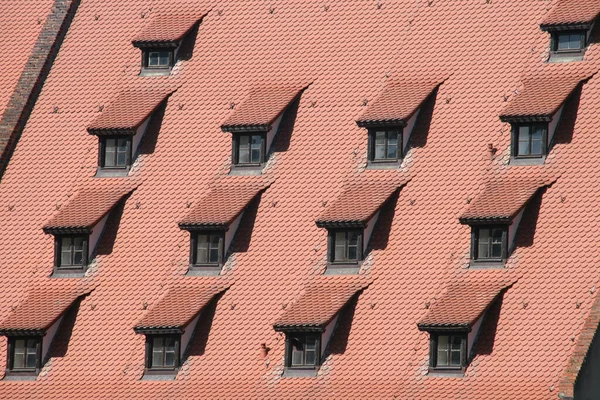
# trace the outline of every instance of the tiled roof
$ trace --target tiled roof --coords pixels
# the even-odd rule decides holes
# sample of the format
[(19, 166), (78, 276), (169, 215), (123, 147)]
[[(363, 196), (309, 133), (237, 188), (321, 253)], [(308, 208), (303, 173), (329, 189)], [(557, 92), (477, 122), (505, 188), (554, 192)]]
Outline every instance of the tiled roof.
[(508, 120), (523, 117), (543, 117), (548, 119), (552, 117), (558, 110), (573, 91), (584, 81), (590, 78), (597, 70), (588, 66), (577, 66), (556, 64), (546, 67), (546, 69), (532, 76), (528, 76), (522, 79), (523, 88), (508, 104), (499, 117), (503, 120)]
[(43, 227), (44, 231), (49, 232), (62, 229), (87, 229), (91, 228), (99, 221), (124, 197), (132, 192), (137, 186), (130, 182), (117, 182), (108, 183), (102, 182), (97, 182), (96, 185), (88, 185), (78, 190), (74, 196), (65, 206), (60, 208), (59, 212), (47, 223)]
[(139, 127), (174, 90), (168, 89), (158, 90), (144, 89), (123, 91), (110, 103), (106, 109), (88, 125), (88, 131), (92, 134), (101, 134), (104, 132), (109, 133), (122, 130), (133, 131)]
[(72, 281), (62, 282), (58, 284), (47, 282), (48, 286), (42, 286), (36, 287), (29, 291), (25, 299), (15, 308), (11, 312), (0, 324), (0, 331), (2, 334), (13, 333), (42, 333), (48, 329), (78, 298), (89, 293), (92, 289), (82, 289), (76, 282)]
[(239, 106), (235, 106), (234, 110), (221, 125), (221, 129), (225, 132), (230, 132), (242, 130), (268, 130), (272, 124), (286, 109), (299, 94), (304, 90), (305, 86), (294, 85), (296, 86), (267, 86), (255, 87), (249, 90), (248, 94)]
[(270, 185), (260, 177), (242, 179), (225, 179), (213, 186), (207, 194), (203, 197), (193, 206), (189, 212), (179, 223), (180, 227), (185, 228), (208, 226), (227, 226), (233, 222), (244, 210), (255, 197), (267, 188)]
[(425, 100), (442, 84), (445, 79), (433, 79), (430, 77), (426, 78), (395, 79), (387, 83), (375, 100), (369, 102), (367, 108), (356, 121), (359, 126), (365, 126), (373, 124), (390, 124), (405, 125), (407, 121), (418, 109)]
[(366, 224), (369, 220), (381, 207), (390, 197), (391, 195), (408, 182), (408, 178), (399, 178), (401, 179), (379, 180), (364, 180), (356, 182), (352, 182), (344, 185), (341, 192), (331, 205), (328, 206), (319, 217), (316, 222), (319, 227), (331, 224)]
[(146, 329), (181, 329), (188, 325), (216, 295), (229, 288), (231, 283), (227, 280), (223, 279), (217, 279), (192, 286), (179, 286), (171, 287), (143, 317), (135, 326), (133, 329), (140, 332)]
[(585, 24), (593, 22), (600, 13), (600, 2), (597, 0), (557, 0), (554, 6), (542, 21), (541, 25), (543, 28), (555, 25), (568, 25)]
[(501, 279), (485, 278), (480, 275), (478, 280), (452, 282), (446, 290), (444, 294), (432, 304), (426, 316), (418, 322), (419, 329), (425, 330), (448, 327), (465, 328), (470, 328), (488, 308), (501, 292), (517, 281), (505, 278)]
[(517, 170), (505, 176), (495, 177), (486, 183), (484, 189), (475, 199), (471, 201), (467, 209), (460, 217), (461, 223), (468, 223), (474, 220), (479, 220), (503, 222), (510, 222), (525, 206), (538, 190), (555, 182), (557, 178), (550, 175), (530, 174), (531, 170)]
[(362, 290), (368, 287), (372, 282), (369, 278), (362, 276), (319, 276), (310, 281), (306, 286), (296, 302), (292, 304), (274, 324), (275, 330), (303, 329), (311, 328), (324, 329), (329, 322), (334, 318), (353, 296)]
[(202, 19), (206, 13), (197, 13), (199, 14), (167, 15), (159, 15), (152, 18), (151, 20), (133, 40), (132, 43), (137, 47), (142, 47), (154, 44), (166, 42), (176, 43), (182, 40), (198, 21)]

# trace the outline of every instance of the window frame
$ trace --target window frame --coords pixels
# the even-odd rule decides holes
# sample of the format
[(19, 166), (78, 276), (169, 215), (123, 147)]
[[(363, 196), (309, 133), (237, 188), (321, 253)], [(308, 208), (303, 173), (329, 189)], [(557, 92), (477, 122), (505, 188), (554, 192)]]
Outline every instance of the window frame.
[[(512, 123), (512, 159), (542, 159), (547, 156), (548, 150), (549, 122), (521, 122), (519, 123)], [(531, 147), (531, 141), (532, 133), (536, 127), (543, 127), (545, 132), (542, 136), (542, 151), (540, 155), (534, 155), (530, 154), (526, 155), (519, 155), (519, 132), (520, 128), (528, 125), (529, 131), (529, 141)]]
[[(154, 375), (163, 375), (177, 372), (181, 364), (181, 356), (180, 358), (181, 350), (181, 334), (177, 333), (158, 333), (156, 334), (146, 334), (145, 357), (145, 374)], [(175, 355), (175, 361), (173, 367), (161, 365), (162, 366), (153, 366), (154, 340), (159, 338), (164, 338), (162, 339), (170, 338), (174, 339)], [(166, 353), (163, 349), (163, 359)]]
[[(225, 231), (221, 230), (192, 230), (190, 233), (190, 243), (189, 266), (189, 271), (220, 271), (225, 261)], [(214, 235), (219, 236), (219, 252), (218, 261), (215, 263), (208, 262), (202, 263), (197, 262), (197, 253), (198, 237), (201, 235), (207, 235), (209, 236)], [(210, 253), (210, 239), (208, 250)]]
[[(142, 48), (142, 69), (150, 71), (170, 71), (173, 67), (175, 63), (175, 49), (168, 48), (152, 47)], [(169, 52), (169, 61), (167, 66), (150, 66), (149, 64), (150, 52)]]
[[(43, 337), (39, 335), (31, 335), (27, 336), (7, 336), (7, 355), (6, 374), (12, 376), (36, 376), (42, 368), (42, 345)], [(16, 346), (16, 340), (35, 340), (36, 352), (36, 366), (33, 368), (23, 368), (15, 369), (14, 366)], [(25, 352), (25, 361), (27, 356)], [(27, 344), (24, 348), (27, 349)]]
[[(471, 263), (478, 264), (495, 264), (504, 263), (508, 257), (508, 224), (487, 224), (483, 225), (471, 225)], [(502, 229), (501, 257), (497, 258), (493, 257), (485, 258), (479, 258), (479, 234), (482, 229)], [(490, 240), (492, 240), (492, 235), (490, 235)]]
[[(109, 136), (100, 136), (99, 139), (100, 143), (99, 148), (98, 167), (103, 170), (116, 171), (127, 170), (131, 168), (133, 155), (132, 153), (133, 137), (132, 135), (111, 135)], [(106, 166), (106, 147), (108, 139), (113, 139), (117, 140), (122, 139), (126, 139), (128, 148), (127, 154), (126, 165), (122, 167), (120, 166)], [(117, 158), (117, 154), (115, 150), (115, 158)]]
[[(572, 30), (559, 30), (551, 32), (551, 52), (555, 54), (567, 54), (571, 53), (574, 54), (578, 54), (582, 53), (586, 50), (588, 43), (588, 37), (587, 39), (588, 32), (587, 30), (579, 29), (574, 29)], [(580, 49), (566, 49), (560, 50), (558, 49), (559, 41), (559, 36), (567, 34), (571, 35), (576, 34), (580, 35)]]
[[(287, 332), (286, 336), (285, 361), (284, 365), (287, 370), (301, 371), (303, 370), (308, 371), (317, 370), (321, 365), (321, 355), (322, 335), (318, 332)], [(293, 352), (292, 340), (295, 339), (301, 339), (304, 348), (303, 355), (304, 363), (300, 365), (292, 365), (293, 360), (292, 356)], [(311, 365), (305, 364), (306, 354), (306, 338), (310, 336), (314, 336), (316, 341), (315, 347), (315, 364)]]
[[(89, 262), (89, 234), (55, 234), (55, 255), (54, 270), (59, 273), (80, 272), (84, 272)], [(62, 241), (68, 238), (72, 239), (77, 238), (83, 238), (82, 247), (82, 264), (70, 264), (62, 265)]]
[[(368, 164), (374, 166), (396, 164), (402, 160), (404, 156), (403, 127), (397, 126), (388, 127), (368, 128)], [(389, 138), (389, 133), (395, 131), (397, 134), (397, 149), (396, 158), (375, 159), (376, 147), (376, 132), (385, 131), (386, 135), (386, 153), (387, 155), (387, 150)]]
[[(360, 228), (332, 228), (328, 230), (328, 264), (333, 265), (358, 265), (364, 258), (364, 229)], [(352, 260), (347, 258), (348, 250), (348, 234), (352, 232), (358, 232), (357, 255), (357, 260)], [(345, 232), (345, 251), (346, 257), (342, 260), (336, 260), (335, 256), (336, 242), (336, 233)]]
[[(430, 344), (429, 367), (429, 372), (458, 372), (456, 371), (464, 372), (468, 364), (468, 337), (467, 332), (449, 330), (451, 331), (440, 331), (430, 332)], [(460, 337), (461, 341), (460, 365), (450, 365), (438, 366), (438, 357), (439, 337), (442, 336), (449, 336), (449, 341), (448, 354), (451, 358), (451, 349), (450, 345), (451, 341), (450, 338), (455, 337)]]
[[(261, 168), (266, 163), (267, 157), (267, 132), (261, 131), (256, 131), (254, 132), (238, 132), (232, 133), (232, 167), (239, 169), (250, 168)], [(240, 142), (240, 138), (243, 136), (261, 136), (261, 155), (260, 159), (258, 163), (239, 163)], [(251, 150), (249, 147), (250, 157), (251, 159)]]

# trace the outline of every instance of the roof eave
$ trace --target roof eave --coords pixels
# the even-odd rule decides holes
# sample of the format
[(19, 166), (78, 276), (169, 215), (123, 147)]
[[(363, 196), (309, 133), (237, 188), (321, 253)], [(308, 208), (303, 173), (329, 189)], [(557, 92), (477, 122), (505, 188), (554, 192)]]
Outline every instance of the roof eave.
[(502, 122), (512, 123), (531, 122), (549, 122), (552, 120), (553, 116), (559, 108), (564, 104), (564, 99), (557, 108), (556, 110), (551, 113), (547, 114), (531, 115), (500, 115), (499, 117)]
[(140, 122), (138, 125), (130, 127), (123, 128), (98, 128), (88, 127), (87, 130), (89, 134), (97, 136), (111, 136), (116, 135), (120, 136), (129, 135), (135, 135), (137, 130), (141, 124)]
[(460, 217), (459, 222), (463, 225), (473, 225), (496, 224), (510, 224), (514, 218), (514, 214), (513, 216), (501, 216), (479, 217)]
[(326, 324), (320, 325), (322, 324), (274, 324), (273, 327), (275, 331), (280, 332), (288, 333), (289, 332), (314, 332), (321, 333), (325, 331)]
[(547, 32), (561, 31), (578, 30), (586, 30), (590, 29), (594, 21), (595, 20), (585, 21), (571, 23), (551, 24), (540, 24), (540, 30)]
[(230, 223), (206, 223), (184, 222), (180, 222), (178, 227), (182, 230), (191, 231), (189, 232), (198, 231), (210, 230), (213, 231), (228, 231)]
[(225, 124), (221, 126), (221, 131), (228, 133), (234, 133), (257, 132), (267, 132), (271, 127), (271, 123), (255, 124), (235, 124), (229, 125)]
[(133, 329), (136, 334), (154, 335), (155, 334), (182, 334), (184, 330), (183, 331), (183, 326), (137, 326), (133, 328)]
[(393, 119), (371, 120), (362, 120), (360, 119), (356, 121), (357, 126), (364, 128), (392, 127), (406, 127), (407, 123), (406, 124), (406, 119)]
[[(142, 50), (150, 49), (155, 48), (176, 49), (181, 44), (182, 38), (178, 39), (164, 40), (133, 40), (132, 43), (133, 46)], [(186, 33), (183, 37), (184, 37), (188, 34)]]
[(449, 324), (441, 323), (417, 323), (417, 326), (420, 331), (435, 332), (470, 332), (473, 326), (469, 323), (447, 323)]
[(370, 218), (367, 218), (367, 220), (352, 220), (338, 221), (318, 220), (314, 223), (320, 228), (332, 229), (339, 228), (339, 229), (346, 228), (359, 228), (363, 229), (367, 227), (367, 223)]
[(47, 329), (41, 328), (0, 328), (0, 335), (3, 336), (45, 336)]
[(45, 226), (41, 229), (43, 229), (44, 233), (48, 234), (57, 235), (80, 234), (91, 234), (92, 228), (95, 224), (95, 223), (88, 226), (67, 226), (63, 227), (53, 226)]

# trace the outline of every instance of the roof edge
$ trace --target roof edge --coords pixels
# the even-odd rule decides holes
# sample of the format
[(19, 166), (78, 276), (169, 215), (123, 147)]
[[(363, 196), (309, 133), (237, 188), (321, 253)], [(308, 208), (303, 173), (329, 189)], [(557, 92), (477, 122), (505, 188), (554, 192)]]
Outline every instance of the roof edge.
[(561, 31), (572, 30), (587, 30), (591, 28), (594, 21), (597, 17), (596, 15), (592, 20), (588, 21), (584, 21), (575, 23), (548, 23), (544, 24), (544, 23), (540, 24), (540, 30), (547, 32)]

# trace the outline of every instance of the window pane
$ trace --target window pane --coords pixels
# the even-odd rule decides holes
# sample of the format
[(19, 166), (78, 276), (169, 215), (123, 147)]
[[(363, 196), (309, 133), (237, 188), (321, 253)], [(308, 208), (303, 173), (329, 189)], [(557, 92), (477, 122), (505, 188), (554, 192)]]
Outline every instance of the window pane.
[(72, 265), (82, 265), (83, 263), (83, 238), (79, 237), (75, 237), (74, 239), (73, 237), (73, 254)]
[(451, 339), (451, 365), (454, 366), (460, 366), (461, 364), (461, 344), (462, 340), (460, 336), (452, 336)]
[(166, 338), (165, 339), (165, 366), (175, 367), (175, 351), (176, 350), (175, 343), (175, 339), (172, 337), (168, 337)]
[(358, 256), (358, 233), (356, 232), (349, 232), (348, 235), (348, 259), (351, 260), (357, 260)]
[(104, 166), (108, 167), (112, 167), (115, 166), (116, 143), (116, 139), (106, 139), (105, 146), (105, 153)]
[(493, 229), (492, 232), (493, 237), (492, 238), (492, 248), (491, 257), (494, 258), (500, 258), (502, 255), (502, 242), (503, 230), (501, 229)]
[(160, 56), (159, 62), (161, 66), (168, 66), (169, 64), (169, 52), (160, 52)]
[(534, 130), (533, 135), (532, 133), (531, 148), (531, 154), (537, 155), (541, 155), (542, 153), (542, 149), (543, 137), (545, 134), (545, 129), (542, 127), (537, 126)]
[(163, 364), (164, 341), (162, 337), (154, 337), (153, 340), (152, 366), (162, 366)]
[(437, 366), (447, 366), (448, 364), (448, 341), (449, 337), (447, 336), (438, 336), (437, 362)]
[(15, 341), (15, 345), (13, 361), (13, 368), (18, 369), (26, 368), (25, 367), (25, 340), (19, 339)]
[(390, 159), (396, 159), (397, 157), (398, 137), (398, 133), (395, 131), (388, 132), (387, 154), (387, 158)]
[(251, 140), (251, 162), (254, 163), (260, 163), (261, 161), (261, 147), (262, 140), (260, 135), (253, 135)]
[(158, 66), (160, 61), (160, 53), (158, 52), (151, 52), (149, 53), (148, 66)]
[(117, 159), (116, 164), (121, 167), (125, 167), (127, 163), (128, 144), (128, 140), (126, 139), (119, 139), (118, 141), (117, 154)]
[(530, 145), (529, 147), (530, 139), (530, 131), (529, 126), (520, 126), (518, 133), (518, 155), (530, 155)]
[(245, 135), (239, 137), (239, 143), (238, 162), (241, 163), (249, 163), (250, 161), (250, 137)]
[(573, 34), (569, 35), (569, 49), (580, 49), (581, 47), (581, 34)]
[(386, 132), (384, 131), (377, 131), (375, 134), (375, 153), (374, 158), (377, 159), (384, 159), (386, 155)]
[(61, 239), (61, 265), (70, 265), (71, 261), (71, 251), (72, 239), (69, 237), (65, 237)]
[(303, 363), (303, 359), (304, 351), (302, 342), (297, 338), (292, 338), (291, 341), (292, 350), (292, 354), (291, 365), (294, 366), (302, 365)]
[(334, 260), (342, 260), (345, 258), (345, 254), (346, 240), (345, 232), (336, 232), (335, 235), (335, 253)]
[(478, 254), (478, 258), (488, 258), (490, 257), (489, 253), (489, 249), (490, 231), (489, 229), (482, 228), (480, 229), (479, 230), (479, 237)]
[(211, 238), (210, 245), (210, 254), (209, 261), (212, 263), (217, 263), (219, 260), (219, 248), (220, 236), (218, 235), (211, 235), (210, 238)]
[(36, 346), (36, 342), (34, 339), (30, 339), (28, 340), (27, 341), (27, 351), (26, 364), (26, 368), (36, 368), (36, 361), (37, 355)]
[(565, 50), (569, 49), (570, 41), (570, 35), (568, 34), (559, 34), (558, 37), (558, 50)]
[(196, 259), (196, 263), (204, 263), (208, 262), (208, 235), (204, 235), (200, 234), (201, 235), (197, 235), (197, 242)]

